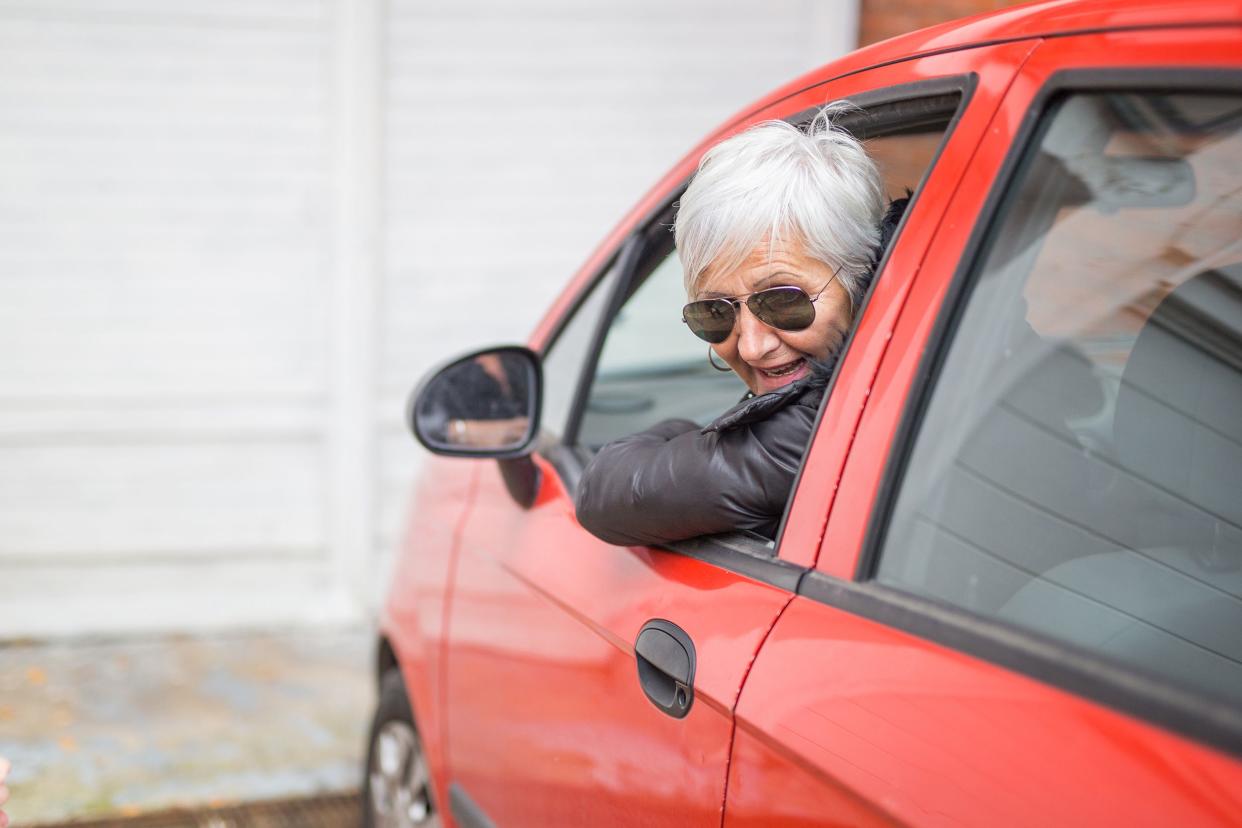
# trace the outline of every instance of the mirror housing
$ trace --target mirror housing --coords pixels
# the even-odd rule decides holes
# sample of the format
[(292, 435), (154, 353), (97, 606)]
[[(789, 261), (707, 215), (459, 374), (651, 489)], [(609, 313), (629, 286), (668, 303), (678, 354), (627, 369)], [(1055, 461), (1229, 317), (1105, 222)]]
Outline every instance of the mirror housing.
[(528, 348), (521, 346), (499, 346), (472, 352), (430, 371), (411, 395), (407, 408), (407, 422), (419, 443), (436, 455), (507, 460), (529, 455), (538, 432), (542, 390), (542, 375), (539, 357)]

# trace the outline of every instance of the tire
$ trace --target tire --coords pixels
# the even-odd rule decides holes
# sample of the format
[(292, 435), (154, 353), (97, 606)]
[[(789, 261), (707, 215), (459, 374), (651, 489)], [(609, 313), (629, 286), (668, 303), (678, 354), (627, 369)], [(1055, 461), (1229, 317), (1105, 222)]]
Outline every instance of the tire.
[(440, 821), (436, 812), (428, 766), (406, 691), (399, 670), (389, 669), (380, 682), (379, 699), (370, 730), (363, 783), (363, 825), (367, 828), (439, 828)]

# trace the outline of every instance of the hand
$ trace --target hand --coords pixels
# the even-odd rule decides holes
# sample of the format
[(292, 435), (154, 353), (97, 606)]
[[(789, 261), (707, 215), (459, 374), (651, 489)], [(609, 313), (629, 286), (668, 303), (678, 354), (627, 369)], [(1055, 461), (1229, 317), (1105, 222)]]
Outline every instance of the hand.
[[(11, 765), (9, 761), (3, 757), (0, 757), (0, 806), (4, 805), (8, 798), (9, 792), (5, 780)], [(9, 823), (9, 819), (3, 810), (0, 810), (0, 828), (5, 828)]]

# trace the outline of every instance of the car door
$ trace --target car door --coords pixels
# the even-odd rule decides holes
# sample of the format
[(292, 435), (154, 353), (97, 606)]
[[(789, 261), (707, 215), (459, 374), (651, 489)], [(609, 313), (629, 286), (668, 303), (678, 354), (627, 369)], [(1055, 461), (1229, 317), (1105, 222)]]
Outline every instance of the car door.
[[(732, 708), (744, 672), (789, 594), (713, 564), (711, 555), (746, 555), (706, 543), (698, 556), (655, 549), (613, 547), (584, 532), (574, 519), (573, 484), (592, 445), (666, 416), (705, 417), (735, 401), (743, 391), (735, 379), (722, 387), (690, 333), (677, 330), (681, 276), (666, 244), (669, 234), (654, 221), (631, 235), (544, 355), (549, 382), (542, 447), (532, 460), (490, 464), (482, 471), (471, 510), (462, 523), (448, 626), (445, 697), (450, 809), (458, 824), (552, 825), (582, 824), (719, 825), (732, 728)], [(604, 322), (593, 336), (579, 339), (579, 314), (599, 308)], [(578, 386), (555, 387), (566, 365), (583, 365)], [(523, 484), (531, 496), (525, 507), (512, 496)], [(515, 463), (528, 476), (515, 487)], [(755, 559), (755, 566), (778, 567), (774, 561)]]
[[(558, 309), (569, 318), (544, 352), (552, 419), (534, 463), (540, 480), (526, 509), (510, 496), (516, 476), (494, 465), (484, 469), (471, 511), (463, 523), (449, 626), (444, 700), (453, 815), (466, 824), (488, 819), (511, 824), (719, 824), (738, 692), (762, 641), (790, 599), (810, 557), (804, 540), (822, 520), (823, 470), (844, 445), (831, 440), (811, 448), (826, 464), (806, 466), (779, 544), (746, 534), (690, 541), (668, 549), (611, 547), (584, 532), (572, 517), (574, 476), (598, 445), (671, 416), (707, 420), (740, 397), (743, 387), (709, 367), (706, 350), (677, 320), (683, 282), (668, 230), (676, 197), (694, 156), (641, 211), (647, 218), (626, 239), (594, 284)], [(942, 156), (961, 166), (978, 140), (1007, 82), (1031, 46), (1006, 44), (979, 50), (978, 60), (994, 69), (984, 78), (941, 56), (914, 61), (908, 73), (893, 67), (835, 86), (860, 106), (850, 122), (885, 164), (892, 196), (920, 186), (949, 126), (961, 147)], [(639, 635), (650, 621), (676, 629), (696, 659), (688, 714), (678, 719), (651, 702), (640, 683)], [(846, 355), (832, 399), (847, 409), (866, 396), (866, 385), (908, 285), (881, 278)], [(924, 241), (946, 206), (948, 191), (925, 186), (914, 197), (903, 234)], [(813, 86), (774, 103), (754, 117), (807, 118), (828, 99), (827, 89)], [(586, 340), (575, 332), (582, 309), (602, 308), (603, 323), (595, 341), (566, 353), (565, 342)], [(584, 366), (575, 393), (553, 387), (566, 362)], [(839, 410), (833, 422), (853, 428)]]
[(809, 574), (756, 657), (739, 702), (724, 824), (791, 822), (939, 825), (1226, 825), (1242, 820), (1242, 578), (1242, 431), (1242, 199), (1242, 29), (1226, 26), (1086, 34), (1043, 41), (1025, 63), (974, 156), (925, 255), (877, 375)]

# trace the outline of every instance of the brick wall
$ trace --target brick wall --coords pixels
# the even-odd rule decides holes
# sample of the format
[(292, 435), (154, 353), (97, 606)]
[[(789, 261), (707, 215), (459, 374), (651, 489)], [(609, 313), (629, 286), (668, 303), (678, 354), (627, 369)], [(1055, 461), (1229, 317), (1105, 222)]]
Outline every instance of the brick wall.
[(866, 45), (911, 31), (958, 18), (1016, 5), (1027, 0), (861, 0), (859, 46)]

